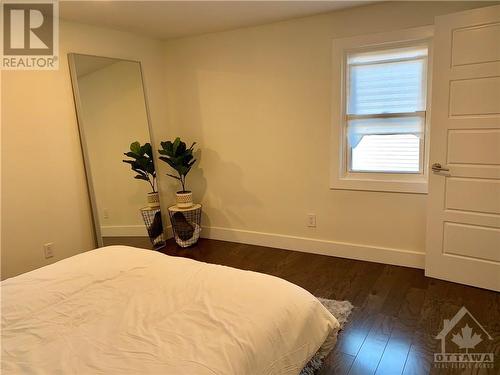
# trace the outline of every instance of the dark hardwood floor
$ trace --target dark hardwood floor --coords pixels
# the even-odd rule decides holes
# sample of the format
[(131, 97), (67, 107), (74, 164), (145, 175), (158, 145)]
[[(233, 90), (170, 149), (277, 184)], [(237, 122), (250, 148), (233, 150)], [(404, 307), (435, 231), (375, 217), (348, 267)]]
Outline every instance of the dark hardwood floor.
[[(325, 361), (319, 375), (346, 374), (408, 375), (413, 374), (500, 374), (500, 294), (494, 292), (425, 277), (422, 270), (257, 246), (203, 239), (198, 244), (188, 249), (178, 248), (173, 240), (169, 240), (166, 247), (160, 251), (170, 255), (187, 257), (197, 260), (275, 275), (298, 285), (319, 297), (351, 301), (355, 307), (345, 328), (339, 335), (337, 346)], [(435, 337), (443, 327), (443, 320), (452, 318), (462, 306), (466, 307), (491, 335), (493, 340), (487, 340), (487, 351), (495, 353), (495, 365), (493, 369), (438, 369), (434, 367), (433, 354), (439, 351), (439, 342)]]
[(103, 237), (103, 246), (118, 245), (124, 245), (148, 249), (153, 249), (151, 242), (148, 237), (140, 236), (122, 236), (120, 237), (117, 236), (113, 237)]

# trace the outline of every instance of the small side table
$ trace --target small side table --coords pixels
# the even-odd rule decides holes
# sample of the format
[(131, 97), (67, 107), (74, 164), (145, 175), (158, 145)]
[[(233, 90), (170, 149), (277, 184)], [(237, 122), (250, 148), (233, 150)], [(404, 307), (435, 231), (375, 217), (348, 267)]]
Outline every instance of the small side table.
[(145, 207), (140, 209), (148, 234), (154, 249), (158, 249), (164, 247), (166, 243), (164, 237), (161, 213), (160, 207)]
[(199, 238), (201, 230), (201, 216), (202, 208), (201, 204), (196, 204), (188, 208), (180, 208), (175, 205), (168, 208), (169, 215), (175, 240), (178, 245), (182, 247), (188, 247), (196, 244)]

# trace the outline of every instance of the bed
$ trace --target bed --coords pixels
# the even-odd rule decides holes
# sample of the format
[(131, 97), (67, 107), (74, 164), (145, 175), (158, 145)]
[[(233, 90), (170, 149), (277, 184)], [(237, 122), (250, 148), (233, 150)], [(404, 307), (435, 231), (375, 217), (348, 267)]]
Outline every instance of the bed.
[(270, 375), (297, 374), (321, 346), (327, 350), (333, 345), (339, 323), (312, 294), (297, 286), (277, 277), (165, 255), (152, 251), (123, 246), (110, 246), (80, 254), (2, 282), (2, 374), (177, 374), (200, 375), (226, 374), (231, 375)]

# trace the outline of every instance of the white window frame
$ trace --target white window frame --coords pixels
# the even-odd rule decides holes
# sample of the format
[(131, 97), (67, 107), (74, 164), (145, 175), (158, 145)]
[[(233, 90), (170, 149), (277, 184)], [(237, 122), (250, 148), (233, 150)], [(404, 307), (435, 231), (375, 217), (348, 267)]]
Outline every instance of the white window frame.
[[(428, 178), (430, 119), (432, 60), (432, 39), (434, 31), (434, 26), (426, 26), (417, 28), (395, 31), (384, 33), (338, 39), (333, 40), (332, 70), (333, 74), (332, 111), (332, 156), (330, 188), (336, 189), (395, 192), (427, 194), (428, 190)], [(421, 145), (422, 173), (376, 172), (349, 172), (349, 149), (347, 145), (347, 117), (346, 113), (347, 93), (347, 78), (348, 74), (347, 59), (348, 53), (356, 52), (371, 51), (416, 45), (424, 43), (428, 45), (427, 76), (426, 111), (423, 139)]]

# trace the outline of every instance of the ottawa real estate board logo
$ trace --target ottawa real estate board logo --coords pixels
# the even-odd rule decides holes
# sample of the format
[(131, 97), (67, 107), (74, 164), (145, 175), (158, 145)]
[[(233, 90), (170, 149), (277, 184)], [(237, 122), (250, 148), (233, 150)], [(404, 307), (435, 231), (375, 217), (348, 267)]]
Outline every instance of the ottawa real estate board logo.
[(465, 307), (462, 307), (451, 320), (445, 319), (443, 323), (443, 328), (435, 338), (441, 341), (441, 351), (438, 353), (434, 353), (434, 367), (444, 369), (462, 369), (477, 368), (490, 369), (494, 368), (494, 353), (489, 352), (490, 345), (493, 338)]
[(2, 26), (1, 51), (0, 67), (5, 70), (53, 70), (58, 69), (59, 14), (57, 1), (26, 1), (2, 0), (0, 9)]

